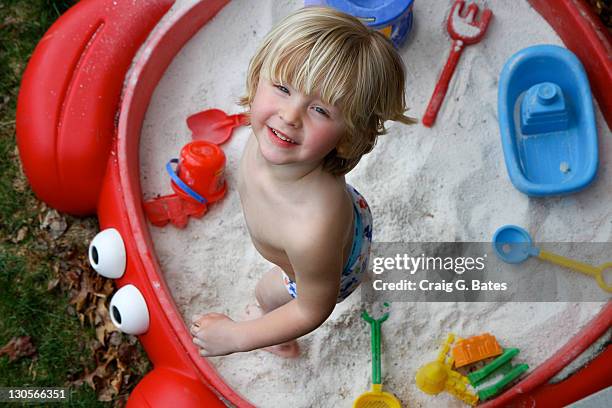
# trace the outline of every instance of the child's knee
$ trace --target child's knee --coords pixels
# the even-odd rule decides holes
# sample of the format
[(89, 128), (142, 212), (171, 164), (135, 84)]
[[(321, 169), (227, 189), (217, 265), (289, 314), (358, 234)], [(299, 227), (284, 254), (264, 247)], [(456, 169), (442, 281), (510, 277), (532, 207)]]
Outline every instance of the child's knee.
[(265, 290), (262, 287), (262, 281), (260, 280), (255, 287), (255, 297), (257, 302), (260, 307), (264, 307), (264, 296), (262, 292)]
[(281, 306), (291, 300), (293, 300), (283, 283), (280, 268), (277, 267), (270, 270), (260, 279), (255, 288), (255, 297), (260, 307), (266, 312)]
[(272, 294), (271, 295), (269, 285), (265, 278), (260, 279), (255, 288), (255, 297), (258, 304), (263, 310), (268, 310), (270, 306)]

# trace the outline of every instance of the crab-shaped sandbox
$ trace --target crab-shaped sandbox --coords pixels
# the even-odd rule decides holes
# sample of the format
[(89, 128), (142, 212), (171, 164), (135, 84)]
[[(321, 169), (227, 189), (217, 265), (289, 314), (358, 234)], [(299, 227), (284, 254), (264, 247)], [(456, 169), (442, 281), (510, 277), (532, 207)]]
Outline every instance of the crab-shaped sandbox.
[[(37, 47), (24, 74), (17, 111), (17, 139), (24, 170), (34, 191), (40, 199), (58, 210), (75, 215), (98, 214), (101, 230), (90, 257), (98, 273), (117, 279), (118, 291), (111, 302), (112, 319), (122, 331), (138, 335), (154, 367), (139, 384), (129, 399), (128, 406), (222, 407), (226, 405), (248, 407), (253, 406), (226, 384), (206, 359), (200, 357), (163, 277), (155, 254), (143, 208), (138, 163), (140, 130), (152, 93), (165, 70), (181, 47), (224, 6), (229, 0), (203, 0), (159, 22), (172, 4), (173, 0), (151, 0), (144, 2), (101, 0), (83, 0), (67, 12), (50, 28)], [(546, 385), (549, 379), (573, 360), (612, 325), (612, 303), (608, 303), (599, 314), (551, 358), (538, 367), (522, 381), (495, 399), (481, 406), (502, 406), (519, 401), (545, 406), (550, 401), (558, 401), (560, 392), (572, 401), (605, 387), (612, 363), (612, 351), (609, 347), (588, 366), (561, 383)], [(612, 81), (610, 36), (582, 0), (529, 0), (533, 7), (549, 21), (568, 47), (582, 60), (607, 123), (612, 124), (612, 93), (607, 92)]]

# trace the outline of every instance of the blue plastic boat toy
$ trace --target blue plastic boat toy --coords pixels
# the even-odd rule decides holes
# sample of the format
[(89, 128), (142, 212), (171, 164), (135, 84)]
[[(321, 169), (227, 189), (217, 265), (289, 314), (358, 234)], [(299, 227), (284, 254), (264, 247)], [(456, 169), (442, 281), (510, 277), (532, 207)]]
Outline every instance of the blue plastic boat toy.
[(597, 131), (590, 88), (583, 66), (573, 53), (562, 47), (550, 45), (539, 45), (526, 48), (513, 55), (506, 63), (502, 70), (499, 83), (498, 104), (499, 123), (505, 160), (510, 179), (518, 190), (530, 196), (562, 195), (575, 192), (584, 188), (594, 179), (598, 165), (598, 150)]
[(414, 0), (305, 0), (304, 6), (329, 6), (346, 13), (354, 16), (360, 19), (367, 25), (381, 32), (398, 48), (405, 42), (412, 28), (413, 22), (413, 4)]

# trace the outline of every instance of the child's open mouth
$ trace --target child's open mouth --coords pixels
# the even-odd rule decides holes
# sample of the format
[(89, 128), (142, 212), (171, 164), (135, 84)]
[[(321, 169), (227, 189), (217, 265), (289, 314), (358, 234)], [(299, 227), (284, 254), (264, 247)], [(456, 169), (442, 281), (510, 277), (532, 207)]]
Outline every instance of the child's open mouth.
[(296, 146), (298, 143), (281, 132), (275, 129), (268, 126), (268, 133), (273, 142), (278, 145), (284, 147)]

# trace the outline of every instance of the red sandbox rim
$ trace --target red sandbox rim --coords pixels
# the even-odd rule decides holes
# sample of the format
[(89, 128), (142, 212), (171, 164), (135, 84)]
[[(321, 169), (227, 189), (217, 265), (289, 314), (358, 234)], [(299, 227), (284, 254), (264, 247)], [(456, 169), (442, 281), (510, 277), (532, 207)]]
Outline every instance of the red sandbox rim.
[[(141, 259), (150, 285), (154, 282), (165, 282), (154, 252), (148, 226), (140, 203), (142, 197), (139, 178), (138, 157), (140, 132), (144, 116), (154, 89), (173, 57), (200, 27), (198, 17), (209, 4), (219, 5), (226, 1), (210, 1), (197, 4), (160, 28), (145, 45), (132, 71), (127, 79), (121, 109), (117, 143), (119, 180), (126, 208), (126, 212), (136, 245), (141, 253), (148, 255)], [(612, 69), (610, 63), (610, 37), (598, 21), (593, 21), (593, 14), (581, 0), (529, 0), (536, 10), (548, 20), (569, 48), (577, 54), (585, 66), (598, 101), (608, 123), (612, 123), (612, 93), (606, 91), (612, 82)], [(524, 380), (496, 399), (481, 406), (486, 407), (506, 406), (514, 398), (531, 392), (545, 383), (608, 329), (612, 323), (612, 302), (609, 302), (595, 318), (552, 357), (537, 368)], [(218, 393), (238, 407), (248, 407), (252, 406), (227, 385), (210, 365), (198, 356), (189, 334), (171, 295), (164, 283), (161, 289), (149, 287), (148, 293), (154, 292), (166, 318), (187, 353), (200, 378), (204, 378)], [(147, 350), (155, 366), (158, 362)]]
[(528, 0), (531, 5), (543, 16), (561, 38), (567, 48), (576, 54), (583, 64), (587, 72), (591, 86), (592, 91), (607, 122), (608, 128), (612, 129), (612, 81), (612, 36), (600, 20), (584, 0)]

